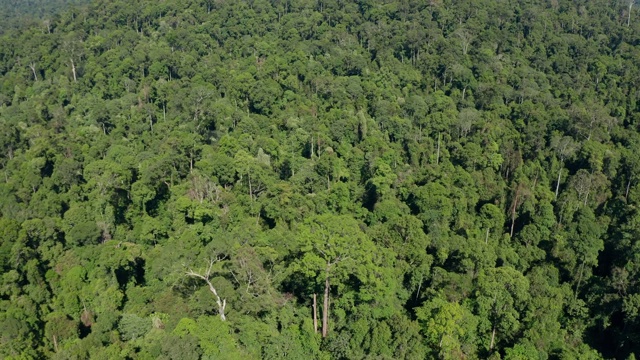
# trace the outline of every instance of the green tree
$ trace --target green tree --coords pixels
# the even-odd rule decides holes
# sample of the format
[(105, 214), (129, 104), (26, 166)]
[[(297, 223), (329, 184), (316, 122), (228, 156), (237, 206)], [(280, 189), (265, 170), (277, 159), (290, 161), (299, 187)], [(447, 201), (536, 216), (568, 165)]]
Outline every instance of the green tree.
[(476, 310), (479, 317), (479, 331), (489, 338), (485, 345), (490, 351), (494, 349), (496, 342), (506, 342), (513, 341), (514, 337), (523, 326), (521, 314), (526, 314), (529, 298), (529, 281), (522, 274), (512, 267), (497, 267), (499, 268), (488, 269), (480, 274), (477, 279)]
[(323, 284), (322, 336), (326, 337), (329, 331), (330, 303), (331, 283), (337, 287), (352, 274), (358, 277), (364, 283), (371, 281), (368, 277), (370, 268), (374, 267), (371, 251), (374, 247), (372, 242), (361, 230), (357, 221), (348, 215), (338, 215), (326, 214), (309, 217), (300, 228), (301, 238), (301, 259), (297, 264), (296, 269), (311, 278), (316, 278), (318, 282)]

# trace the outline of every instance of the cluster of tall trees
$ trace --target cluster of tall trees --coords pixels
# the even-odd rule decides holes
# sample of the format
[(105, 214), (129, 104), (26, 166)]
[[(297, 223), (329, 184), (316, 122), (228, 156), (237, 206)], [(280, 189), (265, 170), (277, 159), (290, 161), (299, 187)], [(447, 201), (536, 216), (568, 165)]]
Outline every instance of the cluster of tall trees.
[(0, 39), (0, 357), (7, 359), (284, 359), (475, 359), (632, 359), (640, 350), (640, 115), (640, 19), (633, 1), (578, 0), (522, 1), (498, 0), (245, 0), (100, 1), (6, 31)]

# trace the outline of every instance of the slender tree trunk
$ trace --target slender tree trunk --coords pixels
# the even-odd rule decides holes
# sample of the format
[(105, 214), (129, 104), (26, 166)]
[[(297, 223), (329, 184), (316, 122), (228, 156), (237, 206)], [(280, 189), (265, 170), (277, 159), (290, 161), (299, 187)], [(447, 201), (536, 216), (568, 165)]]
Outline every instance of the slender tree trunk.
[(561, 176), (561, 172), (562, 168), (561, 168), (558, 173), (557, 183), (556, 184), (555, 195), (555, 199), (557, 199), (559, 191), (559, 187)]
[(72, 70), (74, 82), (77, 82), (76, 69), (75, 64), (73, 60), (73, 58), (70, 59), (71, 63)]
[(485, 245), (488, 244), (488, 240), (490, 231), (490, 228), (487, 228), (486, 232), (485, 241)]
[(34, 78), (35, 81), (38, 81), (38, 79), (35, 68), (35, 65), (36, 64), (32, 63), (28, 66), (31, 68)]
[(248, 178), (249, 190), (250, 200), (253, 201), (252, 186), (250, 176), (250, 174), (248, 174)]
[(437, 149), (437, 155), (436, 164), (438, 165), (439, 163), (440, 151), (441, 135), (439, 132), (438, 136)]
[(314, 333), (318, 333), (317, 313), (317, 296), (314, 292), (313, 297), (313, 319)]
[(54, 347), (56, 354), (58, 351), (58, 347), (57, 336), (55, 335), (53, 335), (53, 339)]
[(328, 327), (329, 305), (329, 293), (330, 285), (328, 273), (327, 274), (325, 280), (324, 296), (323, 303), (324, 301), (323, 308), (322, 330), (322, 334), (323, 338), (327, 336), (328, 332)]
[(625, 201), (629, 200), (628, 199), (628, 196), (630, 189), (631, 180), (629, 180), (626, 187), (625, 196)]
[(517, 194), (515, 199), (514, 202), (512, 210), (512, 220), (510, 234), (511, 239), (513, 236), (515, 224), (516, 214), (517, 205), (519, 194)]
[(634, 0), (630, 0), (629, 3), (628, 11), (627, 26), (628, 28), (630, 25), (630, 20), (632, 8), (633, 6), (635, 1)]
[(418, 287), (416, 295), (416, 302), (419, 298), (419, 293), (420, 295), (422, 281), (421, 281)]
[(490, 346), (490, 350), (493, 350), (495, 342), (495, 339), (496, 329), (494, 324), (492, 331), (491, 341)]

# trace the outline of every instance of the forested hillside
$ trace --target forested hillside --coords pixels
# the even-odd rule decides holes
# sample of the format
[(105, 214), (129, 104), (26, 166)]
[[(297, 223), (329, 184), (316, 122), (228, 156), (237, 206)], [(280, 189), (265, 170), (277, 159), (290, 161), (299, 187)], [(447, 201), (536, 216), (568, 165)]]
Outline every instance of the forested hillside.
[(0, 0), (0, 34), (13, 27), (20, 27), (27, 23), (32, 22), (42, 21), (46, 26), (52, 22), (52, 18), (57, 14), (70, 8), (74, 5), (88, 4), (91, 0)]
[(640, 350), (640, 15), (632, 1), (578, 0), (254, 0), (96, 1), (86, 8), (70, 10), (49, 20), (6, 31), (0, 44), (0, 359), (634, 359)]

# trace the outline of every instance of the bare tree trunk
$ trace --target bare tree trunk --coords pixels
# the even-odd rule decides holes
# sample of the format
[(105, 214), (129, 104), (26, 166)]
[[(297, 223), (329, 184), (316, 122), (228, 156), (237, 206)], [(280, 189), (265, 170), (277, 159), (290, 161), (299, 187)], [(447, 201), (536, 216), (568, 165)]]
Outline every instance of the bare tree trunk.
[(31, 68), (34, 78), (35, 81), (38, 81), (38, 79), (35, 68), (35, 63), (30, 63), (29, 66)]
[(221, 299), (217, 291), (209, 279), (213, 265), (216, 261), (212, 259), (210, 261), (208, 269), (204, 275), (197, 273), (190, 269), (185, 275), (196, 277), (205, 281), (216, 300), (216, 304), (217, 304), (220, 317), (221, 321), (226, 321), (225, 311), (226, 305), (226, 299)]
[(329, 292), (330, 286), (329, 277), (327, 273), (325, 280), (324, 298), (323, 301), (324, 302), (323, 307), (322, 331), (322, 337), (326, 337), (328, 333), (328, 327), (329, 305)]
[(629, 180), (626, 187), (625, 196), (625, 201), (628, 200), (628, 196), (630, 189), (631, 180)]
[(489, 235), (490, 231), (490, 228), (487, 228), (486, 232), (485, 241), (485, 246), (488, 242)]
[(516, 211), (519, 194), (517, 194), (515, 200), (514, 199), (514, 204), (512, 210), (512, 220), (510, 234), (511, 239), (513, 236), (515, 224), (516, 215)]
[(58, 351), (58, 347), (57, 336), (55, 335), (53, 335), (53, 339), (54, 347), (56, 354)]
[(317, 313), (317, 296), (314, 292), (313, 297), (313, 319), (314, 333), (318, 333)]
[(556, 183), (555, 195), (555, 199), (557, 199), (559, 191), (559, 185), (561, 177), (561, 172), (562, 168), (561, 168), (558, 173), (557, 184)]
[(252, 186), (250, 176), (250, 174), (248, 174), (248, 178), (249, 190), (250, 200), (253, 201)]
[(70, 58), (72, 70), (74, 82), (77, 82), (76, 69), (75, 64), (73, 60), (73, 58)]
[(490, 346), (490, 350), (493, 350), (495, 342), (495, 339), (496, 329), (494, 324), (492, 331), (492, 334)]
[(629, 28), (630, 24), (630, 20), (632, 8), (634, 4), (635, 0), (629, 0), (628, 14), (627, 25)]
[(441, 135), (439, 132), (438, 136), (437, 149), (437, 157), (436, 162), (437, 166), (439, 164), (440, 150)]

